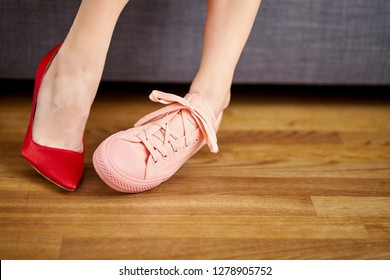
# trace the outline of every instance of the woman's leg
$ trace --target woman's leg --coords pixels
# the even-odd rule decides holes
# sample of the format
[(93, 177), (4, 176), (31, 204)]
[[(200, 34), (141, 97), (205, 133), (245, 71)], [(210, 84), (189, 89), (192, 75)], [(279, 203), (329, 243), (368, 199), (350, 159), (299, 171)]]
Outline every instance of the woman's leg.
[(216, 133), (222, 115), (220, 113), (229, 103), (231, 85), (235, 68), (252, 26), (261, 0), (209, 0), (202, 56), (200, 68), (190, 88), (190, 93), (183, 98), (178, 96), (157, 91), (153, 91), (150, 97), (154, 101), (169, 105), (163, 109), (149, 114), (136, 123), (134, 128), (115, 134), (99, 145), (94, 154), (93, 161), (95, 169), (101, 178), (113, 189), (123, 192), (141, 192), (155, 187), (169, 178), (191, 157), (206, 143), (212, 152), (218, 152)]
[(85, 126), (101, 77), (114, 28), (120, 14), (129, 0), (83, 0), (81, 4), (76, 17), (68, 34), (55, 58), (52, 62), (44, 78), (39, 92), (33, 130), (34, 141), (44, 146), (60, 148), (78, 151), (82, 150), (82, 140)]
[(230, 90), (236, 65), (238, 61), (251, 30), (255, 18), (260, 5), (261, 0), (208, 0), (207, 15), (204, 34), (203, 47), (201, 61), (198, 72), (191, 85), (190, 92), (197, 92), (207, 101), (217, 115), (228, 106), (230, 99)]

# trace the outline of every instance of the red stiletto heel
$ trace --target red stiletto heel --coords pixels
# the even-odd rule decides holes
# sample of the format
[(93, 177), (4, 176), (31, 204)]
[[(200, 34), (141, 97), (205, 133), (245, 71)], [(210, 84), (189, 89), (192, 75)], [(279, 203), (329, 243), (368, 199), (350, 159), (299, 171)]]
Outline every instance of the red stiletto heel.
[(45, 56), (41, 61), (36, 72), (34, 92), (32, 107), (32, 111), (28, 128), (24, 141), (22, 149), (22, 154), (25, 160), (43, 176), (60, 187), (70, 191), (75, 190), (82, 177), (84, 169), (84, 156), (85, 146), (82, 152), (78, 152), (69, 150), (44, 146), (34, 142), (32, 135), (32, 129), (35, 113), (38, 94), (42, 80), (51, 62), (63, 43), (60, 43)]

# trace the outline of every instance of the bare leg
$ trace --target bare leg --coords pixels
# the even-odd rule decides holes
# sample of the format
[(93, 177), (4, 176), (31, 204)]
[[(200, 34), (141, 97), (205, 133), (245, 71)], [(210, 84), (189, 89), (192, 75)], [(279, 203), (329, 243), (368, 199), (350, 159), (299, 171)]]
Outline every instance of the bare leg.
[(230, 99), (230, 89), (232, 82), (235, 69), (242, 51), (250, 33), (253, 23), (260, 5), (261, 0), (209, 0), (208, 5), (203, 44), (202, 56), (200, 66), (198, 72), (191, 85), (190, 92), (198, 92), (209, 103), (216, 115), (228, 106)]
[(82, 140), (85, 126), (101, 77), (112, 35), (119, 15), (129, 0), (83, 0), (73, 24), (63, 44), (46, 73), (39, 92), (33, 130), (33, 140), (42, 145), (78, 151), (82, 151)]

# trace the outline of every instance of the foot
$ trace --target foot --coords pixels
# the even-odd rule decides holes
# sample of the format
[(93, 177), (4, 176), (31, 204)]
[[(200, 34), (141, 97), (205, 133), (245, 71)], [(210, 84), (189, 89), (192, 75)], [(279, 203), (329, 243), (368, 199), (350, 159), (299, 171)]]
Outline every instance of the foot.
[(192, 83), (189, 92), (196, 92), (200, 93), (203, 100), (208, 104), (210, 108), (214, 113), (216, 117), (223, 111), (227, 108), (230, 102), (231, 93), (230, 90), (230, 84), (221, 83), (215, 79), (209, 78), (202, 78), (206, 76), (199, 75), (200, 79), (197, 75)]
[(65, 49), (63, 45), (54, 58), (47, 71), (44, 77), (39, 91), (33, 127), (33, 138), (35, 142), (43, 146), (65, 149), (81, 152), (83, 149), (83, 136), (86, 123), (89, 115), (90, 109), (96, 93), (100, 79), (100, 75), (82, 64), (83, 60)]
[(133, 128), (114, 134), (103, 142), (94, 153), (93, 162), (95, 169), (104, 182), (115, 190), (132, 193), (145, 191), (157, 186), (169, 178), (192, 156), (207, 143), (212, 152), (218, 152), (216, 133), (222, 118), (222, 113), (216, 118), (210, 106), (196, 93), (191, 93), (182, 98), (175, 95), (157, 91), (153, 91), (149, 98), (153, 101), (170, 105), (146, 116), (137, 122)]

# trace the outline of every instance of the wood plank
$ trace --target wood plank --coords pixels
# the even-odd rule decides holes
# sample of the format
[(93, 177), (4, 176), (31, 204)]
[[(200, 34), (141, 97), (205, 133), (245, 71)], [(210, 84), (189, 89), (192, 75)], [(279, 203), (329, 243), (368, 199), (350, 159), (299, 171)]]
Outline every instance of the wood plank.
[(389, 239), (338, 239), (334, 240), (324, 239), (267, 239), (257, 238), (253, 239), (243, 238), (188, 238), (184, 239), (172, 238), (109, 238), (70, 238), (64, 238), (63, 247), (60, 254), (60, 259), (72, 259), (77, 256), (83, 259), (153, 259), (157, 260), (174, 259), (238, 259), (244, 260), (249, 259), (259, 260), (268, 259), (284, 260), (293, 259), (313, 259), (317, 260), (342, 259), (390, 259), (390, 244)]
[(9, 235), (0, 237), (0, 257), (2, 260), (7, 259), (27, 259), (31, 260), (48, 259), (59, 259), (60, 250), (62, 245), (62, 237), (34, 236), (26, 234), (22, 234), (20, 235)]
[(236, 216), (224, 215), (193, 215), (136, 215), (124, 213), (121, 215), (109, 213), (111, 208), (95, 214), (83, 214), (83, 212), (71, 214), (15, 214), (11, 213), (2, 215), (4, 222), (0, 220), (0, 225), (4, 231), (11, 230), (13, 223), (18, 223), (16, 233), (23, 234), (39, 235), (43, 228), (46, 236), (54, 237), (58, 235), (78, 237), (147, 237), (151, 238), (164, 237), (186, 238), (191, 237), (268, 238), (292, 238), (313, 239), (317, 238), (340, 239), (357, 239), (368, 238), (368, 234), (360, 218), (350, 217), (315, 217), (283, 216), (278, 217), (270, 216), (264, 217), (260, 216), (240, 215)]
[(390, 197), (359, 197), (337, 196), (313, 196), (312, 198), (313, 204), (318, 216), (327, 216), (331, 217), (336, 216), (354, 216), (365, 217), (369, 216), (376, 217), (386, 217), (390, 218)]
[(388, 238), (390, 235), (390, 218), (389, 216), (381, 217), (368, 217), (366, 216), (362, 218), (362, 221), (368, 233), (371, 238)]

